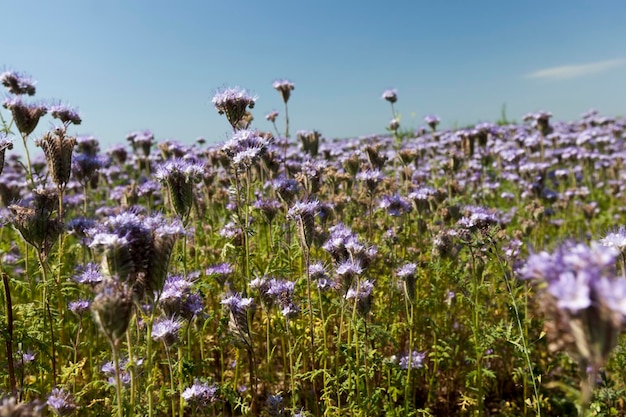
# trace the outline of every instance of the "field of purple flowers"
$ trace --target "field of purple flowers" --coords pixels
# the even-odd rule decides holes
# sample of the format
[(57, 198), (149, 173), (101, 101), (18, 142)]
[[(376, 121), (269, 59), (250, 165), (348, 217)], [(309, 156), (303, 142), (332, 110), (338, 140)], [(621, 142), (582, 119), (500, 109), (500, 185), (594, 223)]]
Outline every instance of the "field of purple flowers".
[[(285, 79), (274, 82), (285, 113), (270, 112), (261, 123), (252, 119), (256, 98), (240, 88), (219, 89), (211, 102), (234, 130), (227, 143), (182, 145), (173, 141), (158, 141), (149, 130), (128, 134), (128, 144), (101, 150), (98, 139), (75, 134), (81, 115), (67, 106), (34, 100), (35, 83), (23, 74), (7, 70), (0, 77), (6, 90), (0, 130), (0, 251), (1, 261), (0, 332), (5, 343), (0, 350), (0, 416), (362, 416), (613, 416), (626, 414), (626, 345), (620, 335), (626, 318), (626, 230), (623, 226), (626, 203), (626, 119), (602, 117), (592, 110), (574, 122), (554, 122), (548, 112), (529, 113), (521, 124), (501, 120), (453, 130), (438, 130), (439, 118), (428, 115), (424, 126), (413, 133), (400, 128), (397, 91), (388, 89), (382, 96), (392, 107), (388, 134), (352, 139), (331, 139), (314, 130), (289, 135), (288, 102), (295, 85)], [(58, 124), (41, 135), (33, 134), (40, 120), (51, 116)], [(27, 145), (34, 142), (41, 152), (31, 158)]]

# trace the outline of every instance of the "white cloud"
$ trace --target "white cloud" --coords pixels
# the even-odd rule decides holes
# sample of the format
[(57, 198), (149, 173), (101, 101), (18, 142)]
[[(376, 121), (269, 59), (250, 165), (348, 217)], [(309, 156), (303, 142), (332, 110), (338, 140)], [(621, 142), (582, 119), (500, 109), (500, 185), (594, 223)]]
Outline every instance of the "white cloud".
[(525, 78), (550, 79), (568, 79), (586, 76), (587, 75), (596, 74), (607, 71), (614, 68), (622, 66), (626, 63), (626, 59), (621, 58), (578, 65), (569, 65), (549, 68), (536, 71), (526, 75)]

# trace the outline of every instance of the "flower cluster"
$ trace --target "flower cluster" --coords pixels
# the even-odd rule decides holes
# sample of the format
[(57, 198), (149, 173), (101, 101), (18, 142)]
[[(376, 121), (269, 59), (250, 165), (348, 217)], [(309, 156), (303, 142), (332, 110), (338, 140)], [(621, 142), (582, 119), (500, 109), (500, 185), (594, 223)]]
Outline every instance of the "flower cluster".
[(170, 258), (174, 245), (178, 237), (184, 234), (184, 230), (179, 220), (168, 221), (160, 214), (146, 216), (133, 211), (126, 211), (108, 218), (99, 226), (88, 231), (92, 238), (91, 247), (102, 251), (102, 270), (106, 276), (115, 278), (128, 284), (139, 299), (146, 297), (152, 298), (154, 294), (162, 291), (166, 276)]
[(540, 299), (541, 307), (548, 319), (545, 324), (548, 334), (552, 339), (550, 346), (552, 350), (565, 349), (573, 356), (579, 360), (584, 369), (589, 366), (596, 370), (604, 364), (610, 353), (617, 343), (617, 339), (626, 318), (626, 278), (616, 276), (616, 261), (620, 251), (594, 242), (589, 245), (567, 241), (551, 253), (545, 251), (530, 255), (524, 266), (519, 271), (519, 277), (544, 284), (540, 289)]
[(219, 114), (224, 114), (235, 131), (239, 123), (244, 117), (248, 108), (252, 109), (254, 106), (257, 98), (251, 95), (244, 89), (237, 87), (232, 88), (225, 88), (218, 90), (212, 99), (212, 101)]

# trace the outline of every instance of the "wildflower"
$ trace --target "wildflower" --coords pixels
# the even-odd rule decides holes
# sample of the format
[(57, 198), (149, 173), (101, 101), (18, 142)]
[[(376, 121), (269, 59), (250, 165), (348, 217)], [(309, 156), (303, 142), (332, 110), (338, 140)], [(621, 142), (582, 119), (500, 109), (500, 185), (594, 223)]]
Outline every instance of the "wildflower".
[(164, 318), (159, 320), (154, 323), (152, 330), (152, 339), (156, 341), (163, 341), (164, 344), (169, 347), (176, 343), (178, 340), (179, 332), (181, 328), (181, 322), (173, 317), (171, 318)]
[(181, 275), (171, 275), (166, 280), (159, 300), (159, 304), (166, 315), (170, 316), (179, 315), (189, 320), (201, 313), (203, 308), (202, 300), (200, 296), (191, 292), (192, 282), (192, 275), (183, 276)]
[(282, 80), (277, 80), (273, 82), (272, 87), (280, 93), (284, 102), (287, 103), (290, 97), (291, 91), (295, 89), (294, 85), (291, 81), (284, 79), (280, 79)]
[(397, 90), (395, 89), (386, 89), (382, 94), (382, 98), (387, 101), (393, 104), (397, 101)]
[(11, 213), (10, 220), (13, 225), (20, 233), (26, 242), (33, 246), (39, 252), (46, 258), (63, 229), (60, 219), (51, 216), (56, 205), (57, 195), (54, 190), (46, 189), (37, 189), (33, 191), (33, 197), (29, 206), (25, 206), (14, 204), (8, 207)]
[(122, 281), (127, 283), (140, 300), (145, 296), (152, 298), (155, 293), (159, 293), (163, 288), (172, 251), (177, 238), (185, 232), (179, 220), (167, 221), (160, 213), (147, 216), (138, 214), (131, 210), (109, 217), (102, 226), (102, 230), (94, 230), (93, 240), (90, 246), (99, 249), (103, 255), (102, 265), (104, 273), (111, 277), (116, 276)]
[(84, 186), (90, 183), (93, 189), (97, 186), (97, 179), (98, 171), (106, 165), (107, 159), (103, 157), (86, 153), (78, 153), (72, 159), (72, 172), (75, 179)]
[(278, 111), (272, 111), (265, 116), (266, 120), (271, 122), (274, 123), (279, 114)]
[(184, 390), (181, 395), (187, 405), (196, 408), (201, 408), (208, 407), (209, 405), (217, 400), (218, 386), (215, 384), (208, 385), (210, 384), (196, 380), (194, 384)]
[(440, 122), (440, 120), (438, 116), (434, 115), (429, 115), (425, 116), (424, 121), (433, 131), (435, 131), (437, 126)]
[(252, 345), (248, 321), (248, 312), (253, 306), (253, 298), (243, 298), (237, 293), (222, 299), (221, 304), (227, 307), (229, 311), (229, 329), (237, 341), (245, 346), (246, 348), (251, 349)]
[(311, 131), (304, 131), (302, 130), (297, 132), (297, 136), (301, 143), (303, 151), (314, 157), (318, 155), (321, 133), (315, 130)]
[(416, 282), (417, 268), (417, 264), (413, 263), (407, 263), (397, 269), (396, 274), (406, 285), (406, 289), (407, 295), (411, 301), (414, 301), (415, 297)]
[(62, 389), (58, 388), (54, 388), (49, 396), (47, 400), (48, 405), (56, 415), (62, 417), (71, 415), (77, 408), (73, 397), (71, 393)]
[(376, 189), (380, 183), (385, 177), (381, 171), (377, 169), (372, 169), (374, 170), (369, 170), (360, 172), (355, 176), (358, 181), (364, 182), (369, 193), (373, 193)]
[(389, 215), (393, 217), (398, 217), (406, 213), (410, 213), (412, 210), (412, 206), (407, 199), (397, 194), (389, 196), (385, 196), (380, 200), (379, 207), (386, 210)]
[(143, 151), (144, 156), (149, 156), (151, 148), (154, 143), (154, 135), (149, 129), (144, 131), (133, 132), (127, 135), (127, 139), (131, 144), (134, 151), (136, 152), (139, 150)]
[(91, 309), (95, 320), (111, 344), (117, 344), (125, 333), (131, 318), (133, 304), (131, 294), (127, 287), (123, 284), (117, 281), (110, 279), (106, 279), (102, 284), (94, 300), (91, 305)]
[(76, 137), (67, 137), (65, 127), (57, 127), (51, 132), (46, 132), (42, 138), (36, 142), (37, 146), (41, 147), (44, 152), (49, 171), (54, 182), (60, 190), (64, 189), (70, 177), (71, 171), (72, 154), (76, 141)]
[(232, 88), (225, 88), (218, 90), (212, 99), (212, 101), (219, 114), (225, 114), (227, 119), (235, 131), (237, 126), (237, 125), (245, 115), (247, 109), (250, 108), (250, 109), (254, 108), (256, 97), (251, 96), (246, 90), (238, 87)]
[(253, 208), (260, 210), (268, 224), (272, 222), (278, 213), (282, 206), (280, 202), (276, 200), (259, 199), (254, 203)]
[(617, 339), (626, 318), (626, 278), (616, 276), (616, 260), (620, 253), (616, 248), (604, 246), (594, 241), (589, 246), (581, 243), (566, 242), (552, 253), (542, 252), (529, 256), (527, 262), (519, 271), (520, 278), (527, 279), (546, 284), (539, 292), (540, 307), (546, 315), (546, 332), (551, 339), (549, 347), (552, 351), (563, 349), (579, 361), (581, 371), (587, 372), (588, 367), (594, 376), (606, 361), (610, 353), (617, 344)]
[(232, 163), (238, 170), (243, 171), (247, 170), (265, 154), (271, 142), (257, 131), (244, 129), (236, 131), (231, 138), (222, 148), (222, 149), (230, 159)]
[(64, 124), (67, 125), (71, 123), (75, 125), (80, 125), (82, 121), (77, 111), (70, 108), (64, 105), (59, 104), (50, 106), (48, 110), (53, 118), (58, 119)]
[(79, 300), (71, 302), (70, 302), (68, 306), (68, 310), (69, 310), (80, 317), (81, 316), (87, 311), (89, 310), (90, 305), (90, 301), (88, 300)]
[(31, 96), (35, 95), (36, 90), (35, 86), (36, 82), (29, 77), (23, 74), (18, 73), (14, 71), (4, 71), (0, 76), (0, 82), (3, 86), (7, 88), (8, 92), (15, 95), (27, 95)]
[(326, 268), (324, 266), (321, 262), (315, 262), (310, 264), (309, 269), (309, 273), (312, 280), (317, 282), (317, 286), (320, 290), (324, 290), (328, 289), (332, 287), (332, 283), (329, 278)]
[[(129, 386), (131, 382), (131, 375), (130, 373), (131, 361), (124, 357), (119, 359), (120, 377), (120, 382), (125, 386)], [(116, 372), (115, 366), (113, 361), (109, 361), (102, 366), (101, 370), (108, 378), (108, 382), (111, 386), (116, 384), (115, 376)], [(143, 363), (143, 359), (137, 359), (132, 362), (132, 367), (135, 367), (135, 372), (140, 369)]]
[(46, 105), (34, 103), (26, 104), (18, 97), (14, 97), (12, 98), (8, 98), (3, 102), (3, 106), (11, 112), (16, 125), (20, 133), (25, 137), (32, 133), (36, 127), (41, 117), (45, 115), (48, 110)]
[(300, 185), (296, 180), (288, 178), (282, 174), (272, 182), (272, 186), (280, 198), (287, 203), (291, 203), (300, 190)]
[(194, 183), (199, 181), (203, 172), (203, 166), (180, 159), (176, 159), (167, 161), (158, 167), (154, 177), (168, 187), (171, 202), (177, 214), (185, 221), (189, 216), (193, 201), (193, 187)]
[(400, 126), (399, 121), (397, 118), (392, 118), (394, 119), (391, 119), (388, 125), (388, 129), (391, 131), (395, 131), (394, 132), (398, 130)]
[(79, 274), (74, 276), (73, 278), (77, 283), (82, 284), (88, 284), (95, 285), (100, 283), (103, 279), (100, 269), (98, 265), (93, 263), (88, 263), (86, 266), (79, 269)]
[(601, 245), (614, 248), (623, 253), (626, 249), (626, 229), (624, 226), (620, 226), (616, 231), (610, 232), (602, 239), (599, 242)]
[(207, 267), (205, 274), (209, 277), (215, 278), (222, 286), (225, 281), (233, 272), (232, 264), (227, 263), (220, 263)]
[(293, 205), (289, 210), (287, 216), (288, 218), (296, 221), (300, 241), (303, 246), (310, 248), (314, 235), (314, 222), (315, 216), (319, 214), (320, 208), (320, 202), (316, 200), (309, 201), (299, 201), (293, 204)]
[(374, 286), (374, 282), (370, 280), (365, 279), (357, 283), (357, 288), (350, 288), (346, 293), (344, 298), (347, 300), (356, 300), (357, 311), (363, 316), (367, 315), (371, 309), (372, 293)]
[(402, 369), (406, 370), (411, 369), (417, 369), (423, 367), (423, 361), (426, 355), (424, 352), (419, 352), (415, 350), (408, 354), (404, 355), (397, 359), (398, 366)]

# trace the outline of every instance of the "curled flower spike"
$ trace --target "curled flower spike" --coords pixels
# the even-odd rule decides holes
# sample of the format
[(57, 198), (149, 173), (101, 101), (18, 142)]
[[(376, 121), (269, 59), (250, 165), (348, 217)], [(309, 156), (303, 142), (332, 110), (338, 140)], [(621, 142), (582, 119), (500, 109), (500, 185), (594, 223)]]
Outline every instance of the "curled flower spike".
[(224, 114), (234, 130), (237, 130), (237, 125), (244, 117), (248, 108), (252, 109), (255, 105), (256, 97), (251, 96), (246, 90), (238, 87), (232, 88), (225, 88), (218, 90), (212, 99), (212, 101), (219, 114)]
[(287, 103), (290, 97), (291, 92), (295, 89), (293, 82), (285, 79), (280, 79), (282, 80), (277, 80), (273, 82), (272, 87), (280, 93), (282, 98), (285, 103)]
[(252, 298), (243, 298), (238, 294), (236, 293), (221, 300), (221, 304), (226, 306), (230, 312), (229, 329), (237, 341), (248, 349), (252, 349), (252, 344), (248, 321), (248, 312), (254, 305)]
[(397, 101), (397, 90), (395, 89), (386, 89), (382, 94), (382, 99), (383, 99), (393, 104)]
[(7, 98), (3, 103), (3, 106), (11, 112), (16, 125), (19, 131), (23, 136), (27, 136), (33, 132), (42, 116), (46, 114), (48, 110), (46, 105), (34, 103), (28, 104), (24, 103), (19, 97)]
[(42, 138), (35, 143), (43, 149), (47, 164), (53, 180), (59, 189), (63, 190), (70, 178), (72, 165), (72, 155), (73, 149), (76, 144), (76, 137), (67, 137), (65, 127), (59, 127), (50, 132), (46, 132)]
[(64, 124), (69, 125), (67, 124), (81, 125), (82, 120), (77, 111), (66, 106), (61, 104), (57, 104), (49, 107), (49, 111), (52, 117), (59, 120)]
[(18, 73), (14, 71), (6, 71), (0, 75), (0, 82), (3, 86), (7, 88), (8, 92), (15, 95), (27, 95), (31, 96), (35, 95), (36, 91), (35, 84), (37, 83), (29, 77), (23, 74)]
[(186, 221), (190, 213), (193, 202), (193, 187), (194, 183), (200, 181), (204, 170), (203, 166), (181, 159), (173, 159), (165, 162), (158, 167), (154, 177), (162, 183), (167, 185), (171, 201), (175, 211), (182, 220)]

